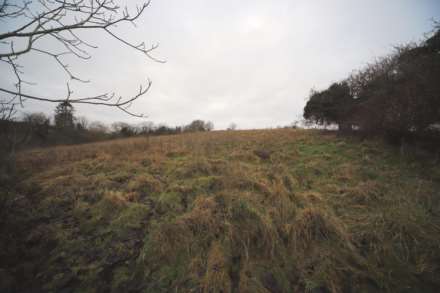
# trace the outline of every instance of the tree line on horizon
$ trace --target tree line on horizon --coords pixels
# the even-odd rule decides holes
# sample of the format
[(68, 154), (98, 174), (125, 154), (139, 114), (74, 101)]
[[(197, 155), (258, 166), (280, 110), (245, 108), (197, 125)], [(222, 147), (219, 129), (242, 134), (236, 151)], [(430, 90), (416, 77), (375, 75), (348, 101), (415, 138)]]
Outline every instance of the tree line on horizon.
[(319, 125), (337, 125), (340, 131), (361, 133), (366, 136), (377, 136), (384, 137), (392, 142), (401, 144), (411, 141), (431, 141), (440, 142), (440, 25), (438, 23), (430, 36), (420, 43), (414, 43), (396, 47), (393, 53), (379, 59), (360, 70), (354, 72), (344, 80), (331, 84), (326, 90), (311, 90), (303, 115), (307, 122)]
[(91, 121), (83, 116), (76, 116), (73, 105), (65, 101), (58, 104), (55, 109), (53, 118), (43, 113), (25, 113), (21, 119), (0, 119), (0, 137), (4, 143), (2, 145), (3, 148), (22, 148), (40, 146), (47, 146), (61, 144), (72, 144), (99, 141), (109, 139), (129, 137), (143, 135), (166, 135), (192, 132), (209, 131), (214, 130), (214, 124), (210, 121), (206, 121), (198, 119), (194, 120), (187, 125), (179, 126), (169, 126), (165, 124), (156, 124), (150, 121), (143, 122), (136, 124), (132, 124), (124, 122), (115, 122), (109, 125), (99, 121)]

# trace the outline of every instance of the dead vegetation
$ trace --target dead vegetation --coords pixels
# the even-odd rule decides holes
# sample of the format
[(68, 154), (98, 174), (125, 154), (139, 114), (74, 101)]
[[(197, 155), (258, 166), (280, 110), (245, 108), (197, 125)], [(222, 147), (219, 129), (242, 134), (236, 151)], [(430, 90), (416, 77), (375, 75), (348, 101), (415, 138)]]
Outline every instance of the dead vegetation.
[(331, 135), (322, 136), (317, 131), (283, 130), (219, 132), (131, 139), (77, 146), (58, 147), (20, 153), (18, 167), (25, 171), (16, 199), (2, 223), (4, 230), (1, 240), (2, 248), (0, 273), (5, 290), (28, 291), (32, 288), (38, 291), (56, 292), (64, 290), (71, 292), (383, 292), (435, 292), (440, 284), (440, 208), (439, 193), (440, 173), (437, 166), (401, 158), (377, 142), (360, 142)]

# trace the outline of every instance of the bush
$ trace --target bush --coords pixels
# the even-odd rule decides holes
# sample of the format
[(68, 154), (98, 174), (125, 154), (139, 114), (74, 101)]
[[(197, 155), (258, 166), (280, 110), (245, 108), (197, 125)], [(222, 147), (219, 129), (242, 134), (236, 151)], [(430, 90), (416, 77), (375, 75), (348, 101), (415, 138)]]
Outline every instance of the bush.
[(304, 118), (313, 123), (322, 125), (333, 124), (338, 124), (340, 130), (349, 130), (354, 128), (367, 134), (384, 136), (395, 142), (402, 143), (407, 142), (412, 139), (418, 141), (430, 139), (439, 135), (439, 132), (433, 132), (432, 128), (440, 125), (440, 84), (437, 79), (440, 74), (440, 28), (437, 27), (435, 33), (422, 43), (397, 47), (394, 53), (381, 59), (350, 76), (346, 81), (332, 84), (328, 89), (321, 91), (312, 91), (304, 110)]

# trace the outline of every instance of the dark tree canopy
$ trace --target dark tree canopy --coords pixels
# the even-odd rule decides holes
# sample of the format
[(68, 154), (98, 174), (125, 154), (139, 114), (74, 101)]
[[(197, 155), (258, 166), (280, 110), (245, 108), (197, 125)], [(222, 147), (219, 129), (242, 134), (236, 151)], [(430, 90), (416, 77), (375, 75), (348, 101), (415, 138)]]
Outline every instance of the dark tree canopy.
[(209, 131), (213, 130), (214, 126), (212, 122), (208, 121), (206, 122), (202, 120), (194, 120), (188, 125), (184, 127), (184, 130), (190, 132), (205, 131)]
[(304, 118), (314, 123), (321, 124), (338, 124), (342, 130), (351, 128), (353, 126), (366, 133), (377, 134), (396, 137), (431, 135), (440, 123), (440, 29), (437, 27), (432, 36), (419, 44), (413, 44), (397, 47), (394, 53), (379, 60), (354, 73), (345, 81), (333, 84), (328, 89), (321, 91), (312, 91), (304, 110)]
[(347, 118), (350, 114), (349, 112), (353, 103), (353, 99), (350, 93), (350, 90), (346, 82), (332, 84), (328, 89), (321, 91), (312, 91), (309, 97), (309, 100), (304, 109), (304, 118), (305, 118), (318, 124), (337, 124), (341, 127), (345, 127)]
[(56, 127), (60, 129), (73, 129), (75, 125), (74, 120), (74, 107), (67, 101), (65, 101), (58, 104), (55, 110), (54, 120), (55, 124)]

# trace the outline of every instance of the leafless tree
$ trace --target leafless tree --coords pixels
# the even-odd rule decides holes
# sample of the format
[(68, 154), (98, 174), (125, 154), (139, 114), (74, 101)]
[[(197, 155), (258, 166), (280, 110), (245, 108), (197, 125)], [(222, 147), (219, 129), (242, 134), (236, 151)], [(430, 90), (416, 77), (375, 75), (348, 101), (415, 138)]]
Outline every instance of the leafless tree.
[(138, 129), (137, 127), (124, 122), (114, 122), (116, 123), (112, 123), (111, 128), (112, 132), (116, 135), (122, 136), (125, 137), (133, 136), (138, 134)]
[(16, 150), (18, 145), (23, 144), (29, 137), (30, 129), (20, 124), (15, 121), (16, 107), (17, 105), (13, 103), (6, 103), (0, 102), (0, 171), (0, 176), (5, 172), (9, 173), (15, 169), (15, 156)]
[(81, 130), (86, 130), (88, 128), (89, 124), (89, 120), (84, 116), (79, 116), (78, 118), (77, 116), (75, 123), (76, 121), (77, 128)]
[(28, 113), (24, 115), (23, 122), (28, 125), (26, 126), (31, 129), (30, 130), (31, 134), (36, 136), (40, 138), (41, 139), (46, 139), (48, 135), (49, 131), (50, 123), (50, 119), (46, 114), (39, 112), (41, 113)]
[[(147, 79), (146, 85), (141, 85), (136, 93), (130, 97), (122, 97), (110, 92), (100, 94), (95, 96), (79, 97), (74, 97), (68, 81), (67, 84), (67, 96), (63, 99), (46, 97), (42, 95), (31, 95), (23, 90), (23, 84), (32, 84), (23, 78), (23, 68), (20, 63), (20, 58), (24, 55), (31, 53), (48, 56), (53, 59), (55, 66), (60, 66), (70, 80), (85, 83), (89, 82), (71, 71), (64, 58), (69, 55), (86, 60), (92, 58), (88, 51), (97, 47), (84, 40), (79, 31), (90, 30), (105, 34), (111, 38), (157, 62), (165, 62), (152, 56), (152, 51), (157, 48), (158, 44), (147, 47), (143, 41), (137, 45), (114, 32), (114, 28), (124, 23), (135, 25), (135, 21), (139, 18), (150, 4), (149, 0), (134, 9), (119, 6), (114, 0), (20, 0), (16, 1), (8, 0), (0, 0), (0, 23), (10, 31), (3, 32), (0, 28), (0, 61), (6, 63), (15, 76), (14, 87), (8, 88), (0, 87), (0, 91), (7, 95), (0, 101), (4, 104), (14, 105), (19, 104), (23, 107), (23, 102), (27, 99), (45, 102), (53, 102), (58, 103), (66, 101), (72, 104), (85, 104), (118, 108), (127, 114), (140, 117), (142, 114), (132, 112), (128, 110), (133, 101), (146, 94), (151, 86), (151, 81)], [(60, 52), (55, 50), (55, 46), (47, 46), (42, 40), (50, 39), (65, 49)]]
[(0, 105), (0, 138), (3, 144), (0, 144), (0, 153), (6, 153), (11, 152), (11, 149), (14, 150), (14, 143), (13, 137), (16, 133), (12, 122), (16, 113), (16, 105), (12, 103), (13, 104), (2, 103)]
[(184, 129), (185, 131), (189, 132), (206, 131), (210, 131), (214, 129), (214, 124), (210, 121), (205, 122), (205, 121), (198, 119), (197, 120), (193, 120), (190, 124), (185, 126)]
[(227, 130), (232, 131), (236, 130), (237, 128), (237, 124), (233, 122), (228, 126)]
[(109, 132), (109, 128), (103, 123), (98, 121), (94, 121), (90, 123), (89, 122), (88, 130), (93, 133), (98, 134), (105, 134)]

